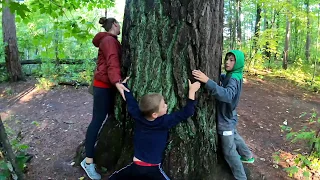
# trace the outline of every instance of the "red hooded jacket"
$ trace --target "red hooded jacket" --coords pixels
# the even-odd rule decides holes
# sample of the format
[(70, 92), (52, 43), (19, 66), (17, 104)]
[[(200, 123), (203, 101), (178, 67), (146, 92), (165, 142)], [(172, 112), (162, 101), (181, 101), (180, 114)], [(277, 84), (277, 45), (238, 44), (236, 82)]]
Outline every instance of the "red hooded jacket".
[(105, 88), (110, 88), (116, 83), (121, 81), (121, 67), (120, 63), (121, 55), (121, 45), (119, 41), (117, 40), (117, 36), (107, 32), (98, 32), (100, 33), (96, 34), (92, 41), (94, 45), (95, 46), (99, 48), (98, 52), (97, 67), (94, 74), (94, 84), (92, 84), (96, 87)]

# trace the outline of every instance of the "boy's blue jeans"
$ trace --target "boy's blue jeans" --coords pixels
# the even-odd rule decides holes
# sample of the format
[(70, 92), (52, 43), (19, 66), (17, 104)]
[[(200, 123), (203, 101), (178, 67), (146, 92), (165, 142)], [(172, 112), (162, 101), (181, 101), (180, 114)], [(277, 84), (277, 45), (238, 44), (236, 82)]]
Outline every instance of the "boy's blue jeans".
[(240, 159), (240, 156), (245, 158), (249, 158), (253, 157), (251, 152), (240, 135), (238, 133), (236, 129), (232, 131), (223, 131), (223, 135), (219, 134), (221, 139), (222, 147), (223, 154), (225, 159), (229, 165), (235, 178), (238, 180), (247, 180), (243, 165)]

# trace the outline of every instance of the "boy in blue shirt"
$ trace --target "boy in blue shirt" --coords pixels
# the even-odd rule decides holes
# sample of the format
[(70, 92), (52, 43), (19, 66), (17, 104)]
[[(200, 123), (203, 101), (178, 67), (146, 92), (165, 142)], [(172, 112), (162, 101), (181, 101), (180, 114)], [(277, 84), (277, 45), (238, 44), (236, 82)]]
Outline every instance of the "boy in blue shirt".
[(157, 93), (149, 94), (143, 96), (138, 105), (138, 103), (133, 96), (132, 92), (128, 92), (124, 91), (128, 112), (135, 122), (134, 133), (134, 153), (133, 162), (120, 170), (113, 173), (109, 178), (111, 180), (127, 180), (131, 179), (144, 180), (150, 179), (155, 180), (168, 180), (169, 178), (164, 172), (161, 167), (162, 156), (166, 146), (169, 129), (175, 126), (182, 121), (186, 120), (194, 114), (196, 102), (195, 98), (195, 94), (200, 87), (200, 82), (191, 83), (189, 79), (189, 94), (187, 104), (179, 111), (167, 114), (167, 105), (162, 95)]
[(237, 132), (236, 127), (238, 120), (236, 108), (239, 101), (242, 88), (243, 80), (244, 56), (243, 52), (236, 50), (231, 50), (226, 54), (225, 61), (225, 65), (226, 75), (221, 75), (220, 79), (221, 83), (221, 87), (215, 82), (209, 79), (205, 74), (198, 70), (194, 70), (192, 73), (195, 79), (201, 82), (206, 84), (206, 88), (208, 89), (212, 96), (216, 98), (218, 105), (217, 114), (218, 112), (218, 120), (217, 125), (218, 133), (221, 139), (222, 146), (222, 150), (225, 158), (231, 169), (234, 176), (237, 180), (246, 180), (247, 178), (241, 161), (245, 163), (253, 163), (254, 159), (252, 154), (242, 138)]

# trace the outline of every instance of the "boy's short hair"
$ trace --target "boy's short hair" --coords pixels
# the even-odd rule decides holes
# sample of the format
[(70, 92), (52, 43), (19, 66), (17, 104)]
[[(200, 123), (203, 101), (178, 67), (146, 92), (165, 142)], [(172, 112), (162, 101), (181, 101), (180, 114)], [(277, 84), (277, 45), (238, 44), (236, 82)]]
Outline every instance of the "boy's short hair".
[(226, 54), (225, 59), (226, 60), (231, 56), (233, 56), (236, 61), (236, 58), (234, 54), (230, 52)]
[(153, 113), (158, 112), (160, 108), (159, 108), (161, 100), (163, 99), (163, 96), (161, 94), (157, 93), (151, 93), (143, 96), (142, 97), (139, 102), (139, 108), (141, 112), (142, 112), (144, 116), (149, 116), (149, 118), (152, 114)]

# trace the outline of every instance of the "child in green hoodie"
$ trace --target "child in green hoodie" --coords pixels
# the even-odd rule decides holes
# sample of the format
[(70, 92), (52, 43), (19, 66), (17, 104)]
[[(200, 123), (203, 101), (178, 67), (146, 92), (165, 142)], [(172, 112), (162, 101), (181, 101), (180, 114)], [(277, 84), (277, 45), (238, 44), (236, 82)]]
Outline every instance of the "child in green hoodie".
[(206, 88), (209, 90), (210, 94), (216, 98), (218, 105), (217, 111), (218, 115), (218, 121), (217, 128), (220, 139), (221, 137), (222, 149), (225, 158), (231, 169), (234, 176), (237, 180), (246, 180), (247, 178), (243, 166), (242, 162), (247, 163), (253, 163), (254, 159), (252, 153), (247, 146), (241, 136), (237, 133), (236, 127), (238, 120), (236, 108), (239, 101), (242, 88), (243, 80), (244, 57), (244, 53), (238, 50), (232, 50), (227, 53), (224, 61), (225, 65), (226, 74), (222, 74), (220, 77), (221, 87), (215, 82), (207, 77), (207, 75), (203, 73), (199, 70), (193, 70), (192, 74), (196, 80), (206, 84)]

